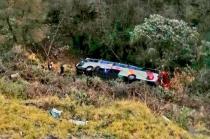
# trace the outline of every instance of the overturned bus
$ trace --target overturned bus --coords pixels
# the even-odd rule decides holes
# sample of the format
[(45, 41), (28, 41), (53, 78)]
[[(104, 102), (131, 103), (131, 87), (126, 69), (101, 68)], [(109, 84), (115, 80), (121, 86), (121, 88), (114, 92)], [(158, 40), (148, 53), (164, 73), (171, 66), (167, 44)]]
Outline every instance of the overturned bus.
[(165, 72), (160, 72), (153, 70), (151, 70), (127, 64), (120, 63), (108, 61), (106, 60), (97, 59), (87, 58), (82, 60), (76, 65), (76, 70), (78, 74), (84, 73), (87, 75), (93, 75), (93, 74), (106, 78), (110, 79), (121, 78), (130, 82), (132, 82), (138, 80), (142, 80), (147, 82), (150, 83), (158, 84), (164, 87), (164, 88), (169, 87), (169, 85), (170, 83), (168, 74)]

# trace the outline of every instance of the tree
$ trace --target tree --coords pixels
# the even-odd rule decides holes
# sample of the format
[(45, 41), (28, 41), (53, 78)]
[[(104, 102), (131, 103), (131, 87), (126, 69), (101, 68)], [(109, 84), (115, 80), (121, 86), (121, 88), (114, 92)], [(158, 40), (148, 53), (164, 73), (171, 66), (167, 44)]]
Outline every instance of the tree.
[(176, 66), (180, 66), (182, 67), (187, 65), (187, 64), (191, 65), (195, 63), (198, 59), (198, 48), (201, 42), (199, 34), (196, 29), (191, 27), (185, 22), (181, 20), (176, 20), (163, 17), (159, 15), (151, 15), (150, 17), (145, 19), (144, 23), (136, 26), (132, 32), (131, 43), (138, 53), (135, 54), (137, 61), (143, 64), (155, 63), (155, 66), (160, 67), (163, 65), (172, 68)]
[(48, 30), (48, 26), (44, 23), (46, 15), (46, 7), (46, 3), (42, 0), (1, 0), (1, 11), (0, 9), (1, 16), (0, 20), (3, 25), (6, 26), (4, 30), (7, 30), (3, 33), (6, 33), (12, 39), (14, 43), (23, 44), (27, 45), (28, 44), (32, 44), (41, 42), (46, 36), (47, 30)]

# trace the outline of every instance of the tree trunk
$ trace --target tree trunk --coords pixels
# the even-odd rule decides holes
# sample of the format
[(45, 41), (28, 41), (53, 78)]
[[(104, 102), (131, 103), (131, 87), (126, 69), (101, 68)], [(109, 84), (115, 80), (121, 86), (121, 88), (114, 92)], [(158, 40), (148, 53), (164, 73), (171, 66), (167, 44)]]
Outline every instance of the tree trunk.
[(17, 38), (11, 24), (10, 21), (9, 17), (7, 17), (6, 19), (7, 25), (8, 23), (9, 30), (11, 33), (13, 37), (13, 41), (16, 43), (17, 42)]

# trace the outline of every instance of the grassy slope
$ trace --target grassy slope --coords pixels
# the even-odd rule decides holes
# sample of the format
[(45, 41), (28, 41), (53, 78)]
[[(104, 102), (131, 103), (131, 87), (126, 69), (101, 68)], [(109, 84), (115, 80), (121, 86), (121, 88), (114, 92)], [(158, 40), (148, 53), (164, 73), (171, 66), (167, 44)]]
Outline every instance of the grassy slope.
[[(103, 102), (96, 106), (81, 104), (87, 102), (86, 98), (75, 98), (74, 94), (69, 96), (66, 98), (59, 99), (58, 97), (53, 97), (52, 94), (48, 97), (40, 96), (33, 100), (26, 100), (27, 96), (26, 90), (25, 90), (29, 83), (23, 80), (14, 81), (8, 81), (3, 78), (0, 81), (0, 138), (4, 135), (13, 138), (43, 138), (50, 134), (62, 138), (67, 138), (67, 136), (71, 136), (90, 138), (96, 137), (119, 138), (149, 138), (147, 139), (156, 138), (158, 139), (167, 138), (192, 138), (187, 132), (171, 122), (167, 122), (161, 118), (153, 115), (147, 107), (142, 103), (131, 100), (109, 101), (109, 97), (104, 98), (96, 97), (97, 101)], [(54, 107), (63, 111), (61, 119), (55, 119), (50, 116), (48, 110)], [(83, 127), (75, 126), (68, 121), (73, 118), (77, 119), (88, 120), (88, 125)], [(49, 75), (37, 68), (34, 70), (26, 69), (33, 73), (37, 73), (33, 75), (39, 79)], [(77, 86), (86, 84), (86, 80), (76, 83)], [(81, 93), (82, 90), (74, 90), (76, 91), (69, 90), (73, 93)], [(50, 79), (55, 79), (60, 81), (60, 78), (49, 76)], [(73, 88), (75, 84), (63, 84)], [(32, 91), (35, 96), (39, 95), (32, 89)], [(94, 86), (101, 85), (96, 82)], [(11, 98), (6, 100), (5, 96)], [(84, 93), (89, 90), (84, 89)], [(13, 98), (22, 98), (18, 100)], [(97, 90), (101, 90), (100, 86)], [(56, 85), (56, 82), (51, 85)]]
[(1, 113), (0, 120), (0, 134), (3, 135), (8, 135), (12, 137), (10, 138), (19, 138), (23, 137), (26, 138), (43, 137), (43, 135), (47, 135), (47, 133), (51, 133), (52, 134), (54, 133), (62, 137), (67, 134), (67, 129), (72, 127), (71, 126), (66, 120), (60, 122), (53, 119), (45, 112), (34, 107), (29, 107), (25, 106), (18, 101), (14, 100), (8, 100), (1, 96), (0, 99), (0, 108), (1, 106), (0, 113)]
[[(33, 106), (26, 106), (25, 102), (17, 100), (7, 99), (0, 95), (0, 135), (9, 135), (13, 138), (42, 138), (48, 135), (53, 135), (57, 136), (61, 138), (66, 138), (69, 132), (73, 136), (78, 136), (82, 135), (100, 137), (131, 138), (149, 138), (147, 139), (156, 138), (190, 138), (187, 132), (172, 123), (166, 123), (163, 119), (155, 117), (146, 106), (138, 102), (132, 101), (116, 101), (107, 106), (96, 107), (92, 106), (82, 105), (78, 105), (74, 100), (70, 98), (66, 98), (63, 100), (61, 100), (56, 97), (50, 97), (40, 100), (34, 100), (37, 105), (43, 106), (41, 105), (55, 106), (64, 111), (60, 119), (53, 119), (48, 113), (48, 111), (43, 110)], [(87, 126), (80, 127), (73, 125), (68, 121), (72, 117), (79, 117), (82, 119), (86, 119), (89, 121)]]

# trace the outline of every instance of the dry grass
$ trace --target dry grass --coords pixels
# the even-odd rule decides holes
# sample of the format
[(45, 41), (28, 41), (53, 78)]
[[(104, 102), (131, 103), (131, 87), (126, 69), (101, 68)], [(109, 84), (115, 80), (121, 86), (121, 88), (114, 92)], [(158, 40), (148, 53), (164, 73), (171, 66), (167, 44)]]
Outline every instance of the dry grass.
[(174, 95), (180, 95), (188, 92), (186, 92), (186, 87), (195, 80), (195, 75), (194, 75), (195, 73), (184, 71), (183, 70), (181, 71), (182, 70), (178, 71), (178, 70), (174, 72), (174, 78), (171, 79), (171, 89), (175, 90), (176, 94)]
[[(32, 100), (28, 101), (24, 103), (20, 101), (14, 100), (10, 100), (6, 99), (2, 96), (0, 96), (0, 114), (1, 112), (0, 121), (1, 122), (0, 129), (0, 135), (8, 135), (12, 138), (42, 138), (51, 135), (62, 138), (67, 138), (68, 135), (77, 137), (84, 136), (97, 137), (130, 138), (152, 138), (156, 139), (163, 138), (175, 138), (179, 139), (184, 138), (192, 138), (188, 133), (171, 122), (167, 122), (160, 118), (155, 117), (146, 106), (138, 102), (134, 101), (118, 101), (112, 102), (108, 105), (99, 107), (84, 105), (77, 105), (74, 99), (70, 98), (60, 99), (57, 97), (48, 97), (38, 100)], [(62, 117), (58, 120), (53, 119), (45, 109), (39, 109), (36, 107), (48, 109), (53, 107), (57, 107), (58, 109), (63, 110)], [(83, 127), (79, 127), (71, 124), (68, 120), (73, 118), (76, 119), (85, 120), (89, 121), (87, 125)], [(38, 107), (31, 106), (32, 104)], [(28, 106), (25, 105), (27, 102)]]
[(0, 125), (0, 134), (3, 135), (7, 135), (11, 138), (26, 138), (30, 139), (35, 138), (43, 138), (49, 134), (56, 135), (62, 138), (65, 138), (68, 132), (68, 129), (70, 129), (73, 127), (66, 120), (58, 121), (50, 117), (46, 111), (40, 110), (34, 107), (27, 107), (23, 105), (18, 101), (5, 99), (4, 97), (0, 96), (0, 108), (1, 106), (0, 113), (1, 113), (0, 120), (1, 124)]

